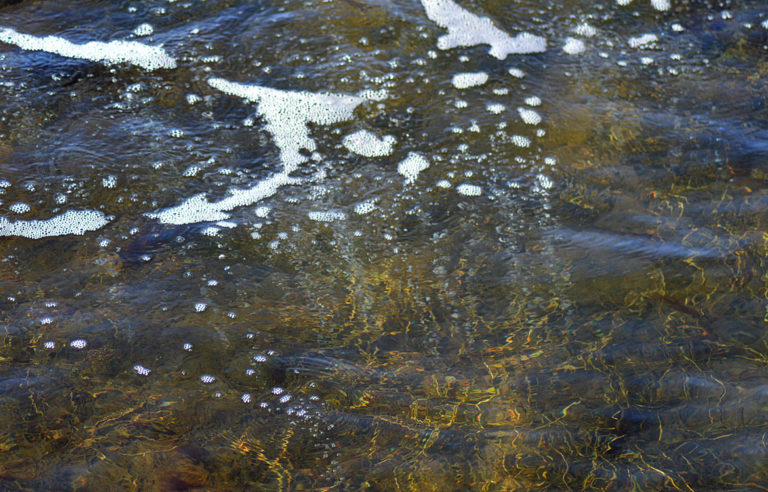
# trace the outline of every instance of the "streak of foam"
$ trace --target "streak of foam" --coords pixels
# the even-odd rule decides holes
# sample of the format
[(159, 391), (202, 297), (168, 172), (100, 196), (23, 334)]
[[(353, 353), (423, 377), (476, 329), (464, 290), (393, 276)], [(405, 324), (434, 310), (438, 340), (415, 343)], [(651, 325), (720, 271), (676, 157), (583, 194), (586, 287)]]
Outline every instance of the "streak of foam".
[(109, 223), (102, 212), (88, 210), (69, 211), (45, 220), (21, 220), (12, 222), (0, 216), (0, 236), (19, 236), (32, 239), (68, 235), (81, 235), (87, 232), (99, 229)]
[(302, 149), (312, 152), (316, 149), (315, 141), (310, 137), (308, 124), (328, 125), (350, 120), (354, 117), (354, 110), (367, 99), (363, 97), (317, 93), (285, 91), (261, 86), (236, 83), (219, 78), (212, 78), (207, 82), (213, 87), (227, 94), (239, 97), (258, 104), (258, 114), (267, 121), (266, 129), (272, 136), (281, 153), (281, 160), (286, 174), (290, 173), (309, 159), (300, 153)]
[(158, 46), (151, 46), (134, 41), (123, 41), (119, 40), (108, 42), (93, 41), (83, 44), (77, 44), (60, 37), (52, 35), (41, 37), (20, 33), (10, 28), (0, 28), (0, 41), (15, 45), (24, 50), (41, 51), (60, 55), (65, 57), (90, 60), (111, 64), (128, 63), (139, 66), (149, 71), (161, 68), (176, 68), (176, 61), (162, 48)]
[(634, 37), (628, 39), (628, 44), (633, 48), (637, 48), (648, 47), (654, 45), (659, 39), (657, 35), (649, 33)]
[(180, 204), (154, 213), (146, 213), (148, 217), (157, 219), (163, 223), (179, 225), (226, 220), (230, 217), (226, 212), (236, 208), (253, 204), (274, 195), (280, 187), (297, 183), (299, 179), (290, 177), (285, 173), (279, 173), (261, 181), (251, 188), (229, 190), (229, 196), (219, 201), (213, 202), (208, 201), (204, 194), (198, 194), (186, 200)]
[(312, 220), (322, 222), (332, 222), (346, 219), (346, 214), (342, 212), (338, 211), (312, 211), (308, 213), (308, 217)]
[(451, 0), (420, 0), (429, 19), (441, 27), (448, 29), (448, 33), (438, 38), (438, 48), (445, 50), (461, 47), (466, 47), (486, 44), (490, 46), (489, 54), (498, 59), (504, 59), (510, 54), (540, 53), (546, 51), (546, 39), (526, 32), (520, 33), (513, 38), (495, 26), (490, 18), (478, 16), (464, 9)]
[[(651, 0), (650, 2), (652, 7), (657, 10), (662, 11), (667, 11), (671, 6), (670, 0)], [(629, 5), (633, 0), (616, 0), (616, 4), (623, 6)]]

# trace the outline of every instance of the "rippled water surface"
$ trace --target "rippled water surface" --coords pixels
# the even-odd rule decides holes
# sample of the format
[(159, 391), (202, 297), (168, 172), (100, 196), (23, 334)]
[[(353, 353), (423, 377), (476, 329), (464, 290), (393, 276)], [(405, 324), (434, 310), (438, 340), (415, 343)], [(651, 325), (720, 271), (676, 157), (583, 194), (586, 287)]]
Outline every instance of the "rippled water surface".
[(768, 488), (768, 10), (763, 1), (337, 0), (77, 0), (0, 1), (0, 487), (4, 490), (654, 490), (751, 490)]

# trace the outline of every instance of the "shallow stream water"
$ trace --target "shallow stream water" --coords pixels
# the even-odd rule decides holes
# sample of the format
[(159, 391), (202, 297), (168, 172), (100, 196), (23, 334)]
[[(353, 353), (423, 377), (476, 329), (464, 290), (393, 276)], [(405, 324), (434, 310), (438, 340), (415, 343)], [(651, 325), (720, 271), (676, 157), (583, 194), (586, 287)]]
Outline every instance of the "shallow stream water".
[(0, 490), (767, 490), (768, 486), (768, 8), (763, 1), (339, 0), (18, 0), (0, 2)]

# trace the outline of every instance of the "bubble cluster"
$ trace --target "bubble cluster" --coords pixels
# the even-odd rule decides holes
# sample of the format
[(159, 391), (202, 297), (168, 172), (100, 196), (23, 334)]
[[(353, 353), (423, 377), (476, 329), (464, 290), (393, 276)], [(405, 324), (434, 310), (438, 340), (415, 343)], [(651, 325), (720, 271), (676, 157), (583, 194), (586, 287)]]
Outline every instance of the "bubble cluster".
[(366, 157), (381, 157), (391, 155), (396, 141), (395, 136), (386, 135), (382, 138), (367, 130), (359, 130), (347, 136), (343, 139), (343, 144), (347, 149), (356, 154)]

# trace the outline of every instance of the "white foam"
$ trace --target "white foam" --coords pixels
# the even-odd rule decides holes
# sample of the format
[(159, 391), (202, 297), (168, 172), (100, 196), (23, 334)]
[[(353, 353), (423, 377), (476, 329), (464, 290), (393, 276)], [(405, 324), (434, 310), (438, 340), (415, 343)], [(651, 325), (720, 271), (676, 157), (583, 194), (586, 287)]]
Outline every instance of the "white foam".
[(482, 189), (480, 186), (469, 184), (464, 183), (457, 186), (456, 190), (459, 194), (467, 196), (480, 196), (482, 193)]
[(487, 82), (489, 77), (487, 73), (483, 72), (472, 72), (468, 73), (461, 73), (457, 74), (452, 77), (452, 84), (458, 89), (464, 89), (482, 85)]
[(575, 27), (573, 31), (577, 34), (581, 36), (588, 37), (594, 37), (597, 33), (597, 29), (587, 23), (583, 23)]
[(512, 142), (519, 147), (529, 147), (532, 141), (528, 138), (520, 135), (513, 135), (512, 138)]
[(258, 104), (258, 114), (265, 119), (267, 124), (265, 129), (270, 133), (281, 152), (281, 160), (286, 174), (292, 172), (300, 164), (305, 162), (309, 159), (300, 153), (301, 149), (313, 152), (316, 148), (315, 141), (310, 137), (308, 124), (328, 125), (350, 120), (354, 117), (354, 109), (368, 99), (361, 97), (319, 93), (284, 91), (260, 86), (236, 83), (218, 78), (212, 78), (207, 82), (213, 87), (227, 94), (239, 97)]
[(367, 200), (359, 203), (355, 205), (354, 210), (358, 215), (364, 215), (369, 213), (376, 209), (376, 204), (375, 206), (376, 199)]
[(525, 73), (521, 70), (513, 67), (508, 70), (508, 73), (514, 77), (518, 78), (522, 78), (525, 77)]
[(136, 27), (133, 31), (134, 35), (142, 37), (143, 36), (148, 36), (153, 34), (154, 30), (153, 26), (147, 23), (143, 23)]
[(259, 182), (253, 187), (245, 189), (230, 189), (228, 197), (212, 203), (206, 199), (205, 194), (198, 194), (186, 200), (179, 205), (162, 210), (158, 212), (144, 214), (163, 223), (182, 225), (203, 222), (214, 222), (229, 219), (227, 212), (239, 207), (251, 205), (274, 195), (280, 187), (297, 183), (299, 179), (290, 177), (285, 173), (279, 173)]
[(670, 6), (671, 8), (670, 0), (651, 0), (651, 4), (653, 8), (660, 11), (664, 11), (669, 10)]
[(84, 339), (75, 339), (70, 342), (69, 346), (78, 350), (81, 350), (87, 347), (87, 341)]
[(415, 182), (420, 172), (428, 168), (430, 164), (428, 160), (418, 153), (410, 152), (406, 158), (398, 164), (398, 172), (406, 178), (406, 184), (411, 184)]
[(101, 212), (88, 210), (69, 211), (45, 220), (21, 220), (12, 222), (0, 216), (0, 236), (19, 236), (33, 239), (74, 234), (81, 235), (88, 231), (98, 230), (109, 222)]
[(447, 180), (443, 179), (444, 180), (440, 180), (436, 183), (436, 187), (437, 186), (440, 188), (446, 189), (451, 187), (451, 183)]
[(29, 212), (31, 209), (29, 205), (28, 204), (19, 202), (20, 203), (15, 203), (10, 206), (9, 209), (13, 212), (19, 214), (23, 214)]
[(478, 16), (464, 9), (452, 0), (420, 0), (429, 19), (438, 25), (448, 30), (448, 33), (438, 38), (437, 47), (443, 50), (486, 44), (490, 46), (489, 54), (499, 59), (505, 59), (507, 55), (544, 52), (546, 48), (546, 39), (532, 34), (523, 32), (512, 38), (505, 32), (497, 28), (489, 18)]
[(541, 105), (542, 102), (540, 98), (536, 96), (532, 96), (525, 99), (525, 103), (530, 106), (537, 106)]
[(312, 220), (322, 222), (332, 222), (346, 219), (346, 214), (342, 212), (338, 211), (308, 211), (308, 217)]
[(628, 43), (632, 48), (646, 47), (652, 45), (658, 41), (658, 35), (648, 33), (638, 36), (629, 38)]
[(486, 110), (494, 114), (499, 114), (505, 111), (506, 107), (502, 104), (498, 103), (490, 103), (486, 105)]
[(396, 141), (395, 136), (387, 135), (380, 139), (376, 134), (366, 130), (359, 130), (347, 136), (343, 139), (343, 144), (350, 152), (367, 157), (376, 157), (387, 156), (391, 154)]
[(541, 116), (534, 110), (520, 107), (517, 110), (521, 118), (526, 124), (533, 125), (538, 125), (542, 120)]
[(0, 28), (0, 41), (17, 46), (25, 50), (40, 51), (57, 54), (65, 57), (90, 60), (111, 64), (128, 63), (139, 66), (147, 70), (154, 70), (160, 68), (176, 68), (176, 61), (164, 49), (158, 46), (151, 46), (134, 41), (124, 41), (118, 40), (107, 42), (92, 41), (84, 44), (77, 44), (57, 36), (47, 36), (41, 37), (20, 33), (10, 28)]
[(573, 55), (579, 54), (583, 53), (586, 49), (585, 43), (581, 40), (572, 37), (568, 37), (563, 47), (563, 51), (568, 54)]

